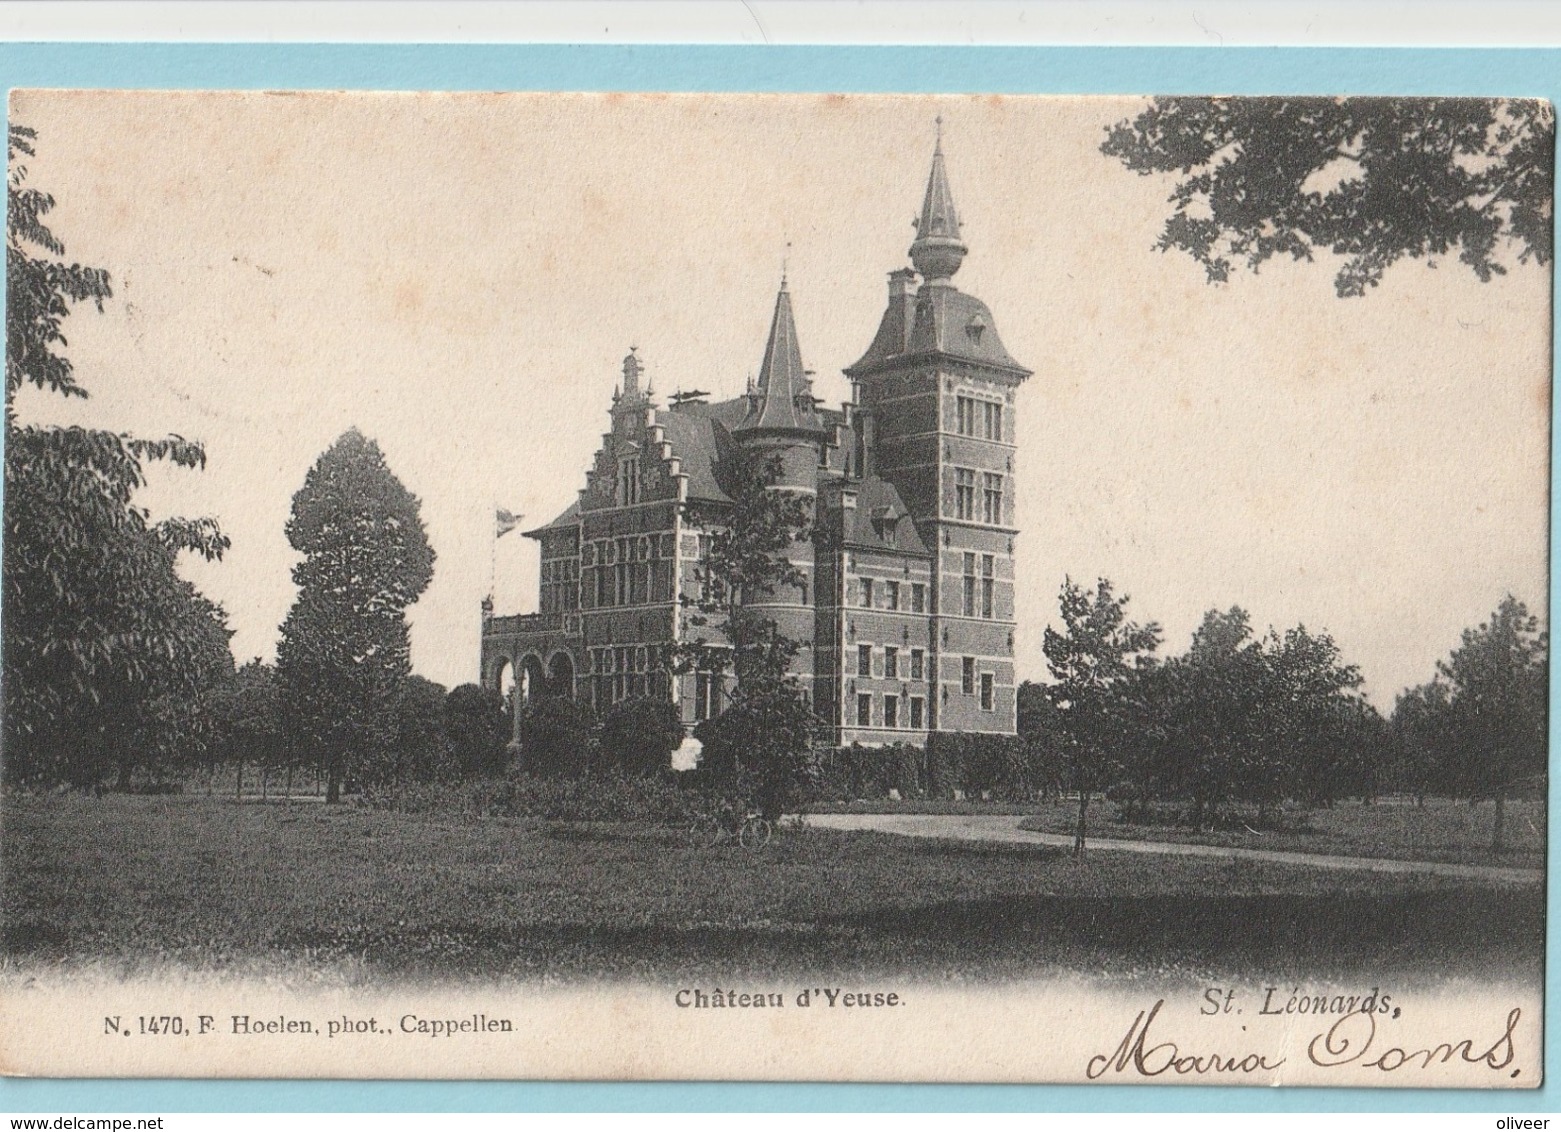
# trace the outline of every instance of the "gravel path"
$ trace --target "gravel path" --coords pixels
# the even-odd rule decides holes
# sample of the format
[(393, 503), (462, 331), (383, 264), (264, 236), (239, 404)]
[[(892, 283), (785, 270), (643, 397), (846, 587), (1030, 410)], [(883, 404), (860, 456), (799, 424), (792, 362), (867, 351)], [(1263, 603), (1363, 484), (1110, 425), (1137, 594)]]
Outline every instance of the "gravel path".
[[(1113, 851), (1238, 859), (1322, 868), (1360, 870), (1400, 874), (1415, 873), (1507, 884), (1540, 883), (1544, 872), (1536, 869), (1333, 855), (1168, 842), (1114, 839), (1090, 837), (1086, 851)], [(976, 841), (1036, 844), (1072, 848), (1073, 836), (1022, 830), (1019, 817), (973, 815), (826, 814), (806, 816), (807, 825), (826, 829), (875, 831), (915, 837)]]

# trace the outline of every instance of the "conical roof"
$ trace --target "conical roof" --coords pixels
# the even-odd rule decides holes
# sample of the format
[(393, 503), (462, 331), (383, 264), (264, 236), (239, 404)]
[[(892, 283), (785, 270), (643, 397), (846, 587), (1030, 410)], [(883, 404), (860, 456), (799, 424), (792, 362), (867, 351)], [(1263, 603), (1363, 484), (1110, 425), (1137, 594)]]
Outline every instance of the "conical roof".
[(817, 430), (821, 426), (811, 398), (810, 383), (802, 362), (789, 292), (784, 278), (778, 293), (771, 327), (754, 395), (757, 403), (754, 411), (740, 427), (744, 430)]
[(941, 119), (938, 120), (939, 130), (921, 214), (917, 222), (917, 237), (909, 251), (917, 271), (928, 281), (946, 279), (957, 272), (968, 249), (961, 239), (960, 224), (948, 180), (941, 143)]

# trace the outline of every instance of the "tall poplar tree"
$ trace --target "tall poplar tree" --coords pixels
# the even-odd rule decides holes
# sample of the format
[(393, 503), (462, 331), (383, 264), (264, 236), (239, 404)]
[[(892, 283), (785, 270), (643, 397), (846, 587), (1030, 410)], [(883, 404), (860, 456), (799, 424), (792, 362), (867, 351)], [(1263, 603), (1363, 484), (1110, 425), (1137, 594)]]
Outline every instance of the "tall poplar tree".
[(378, 445), (355, 428), (347, 431), (317, 460), (294, 499), (286, 531), (290, 544), (304, 556), (292, 572), (300, 593), (281, 628), (277, 665), (288, 727), (296, 747), (326, 768), (328, 802), (339, 802), (344, 779), (372, 780), (393, 769), (400, 708), (410, 675), (409, 634), (404, 611), (420, 597), (431, 580), (435, 556), (420, 516), (420, 502), (391, 472)]

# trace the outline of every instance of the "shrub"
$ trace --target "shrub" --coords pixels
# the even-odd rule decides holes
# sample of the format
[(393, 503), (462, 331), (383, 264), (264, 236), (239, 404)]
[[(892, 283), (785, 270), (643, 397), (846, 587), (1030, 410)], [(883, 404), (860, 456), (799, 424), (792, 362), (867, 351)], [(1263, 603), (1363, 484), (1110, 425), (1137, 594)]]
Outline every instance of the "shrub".
[(1030, 798), (1037, 789), (1025, 746), (1017, 737), (967, 732), (943, 732), (930, 735), (927, 756), (930, 782), (929, 789), (932, 796), (950, 798), (957, 790), (969, 795), (989, 794), (995, 799), (1018, 801)]
[(920, 769), (924, 754), (922, 749), (908, 743), (875, 747), (858, 744), (829, 750), (822, 760), (818, 794), (822, 799), (843, 802), (861, 799), (886, 799), (892, 789), (898, 792), (901, 798), (912, 798), (921, 794)]
[(504, 771), (509, 755), (506, 745), (510, 737), (510, 715), (503, 697), (496, 691), (470, 683), (453, 688), (445, 698), (443, 706), (443, 726), (455, 766), (464, 774), (496, 774)]
[(633, 775), (664, 772), (670, 769), (671, 755), (684, 738), (681, 720), (677, 707), (667, 700), (639, 697), (622, 701), (611, 709), (603, 720), (599, 742), (603, 765)]
[(588, 706), (567, 699), (548, 697), (534, 701), (523, 710), (518, 722), (518, 736), (521, 770), (546, 777), (580, 776), (588, 772), (594, 761), (597, 725), (594, 714)]

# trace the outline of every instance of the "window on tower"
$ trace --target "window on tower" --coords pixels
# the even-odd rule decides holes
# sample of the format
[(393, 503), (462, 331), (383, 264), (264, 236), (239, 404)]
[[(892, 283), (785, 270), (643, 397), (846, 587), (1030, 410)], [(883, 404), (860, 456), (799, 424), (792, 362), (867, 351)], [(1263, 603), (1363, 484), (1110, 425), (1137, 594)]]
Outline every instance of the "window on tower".
[(956, 430), (960, 435), (971, 436), (976, 435), (976, 426), (978, 403), (975, 399), (959, 395), (956, 399)]
[(963, 557), (963, 593), (962, 614), (966, 617), (976, 617), (977, 594), (976, 555), (972, 552), (966, 552)]
[(955, 468), (955, 507), (956, 519), (972, 521), (976, 518), (975, 492), (976, 474), (973, 469)]
[(985, 473), (983, 485), (983, 519), (987, 524), (1001, 525), (1003, 521), (1003, 476), (995, 473)]
[(994, 608), (995, 604), (995, 560), (993, 555), (982, 555), (981, 601), (981, 616), (989, 620), (995, 616)]
[(983, 402), (983, 435), (985, 439), (999, 441), (1003, 440), (1002, 423), (1003, 405), (993, 402)]

